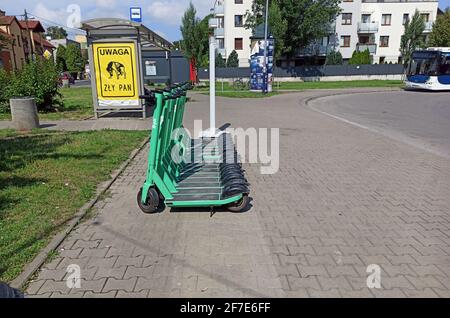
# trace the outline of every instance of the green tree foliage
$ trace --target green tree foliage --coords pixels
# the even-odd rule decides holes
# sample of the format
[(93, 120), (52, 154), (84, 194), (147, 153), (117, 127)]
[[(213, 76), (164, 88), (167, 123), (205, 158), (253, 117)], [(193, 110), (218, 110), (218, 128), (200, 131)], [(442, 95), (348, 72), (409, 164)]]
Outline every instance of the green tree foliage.
[(401, 54), (404, 65), (407, 65), (409, 62), (413, 51), (424, 46), (423, 36), (423, 32), (425, 28), (425, 24), (423, 19), (417, 9), (415, 13), (409, 22), (409, 20), (406, 21), (404, 33), (401, 38), (400, 49)]
[(371, 64), (370, 53), (368, 49), (365, 50), (365, 51), (358, 52), (360, 51), (354, 51), (349, 61), (349, 64), (354, 65), (358, 65)]
[(450, 47), (450, 8), (447, 8), (443, 15), (438, 15), (434, 24), (433, 25), (433, 29), (430, 35), (429, 40), (429, 46), (444, 47)]
[(13, 97), (21, 97), (30, 96), (34, 97), (39, 111), (53, 111), (60, 102), (58, 99), (60, 96), (58, 92), (59, 76), (59, 72), (55, 64), (52, 60), (45, 60), (38, 59), (27, 62), (22, 70), (13, 72), (9, 77), (9, 82), (7, 85), (3, 98), (7, 100)]
[(227, 67), (239, 67), (239, 58), (238, 54), (234, 49), (230, 54), (227, 60)]
[(209, 38), (208, 36), (209, 32), (209, 28), (208, 21), (211, 16), (208, 16), (203, 19), (197, 18), (197, 11), (191, 2), (189, 8), (185, 11), (180, 29), (183, 38), (182, 42), (183, 51), (186, 57), (195, 63), (196, 69), (208, 66)]
[(342, 65), (343, 63), (343, 59), (342, 54), (338, 51), (332, 50), (334, 51), (329, 52), (326, 58), (326, 60), (325, 64), (328, 65)]
[(183, 41), (181, 40), (177, 40), (179, 41), (174, 41), (173, 44), (173, 49), (175, 49), (181, 51), (183, 50)]
[(8, 38), (7, 37), (7, 36), (0, 33), (0, 50), (2, 50), (2, 49), (7, 47), (11, 44), (11, 40)]
[(216, 67), (221, 68), (227, 67), (226, 66), (226, 62), (222, 55), (219, 52), (216, 56), (216, 64), (215, 62)]
[(47, 31), (46, 36), (50, 36), (52, 40), (53, 39), (63, 39), (67, 38), (68, 35), (66, 30), (64, 28), (56, 26), (51, 26), (47, 28)]
[[(341, 12), (339, 5), (342, 0), (271, 0), (271, 4), (269, 12), (269, 24), (272, 29), (272, 34), (275, 38), (278, 55), (285, 54), (291, 57), (297, 48), (302, 47), (307, 47), (316, 40), (328, 34), (330, 22), (335, 20), (336, 16)], [(246, 26), (253, 29), (264, 22), (265, 0), (253, 0), (252, 8), (252, 12), (247, 12), (246, 17)]]
[(67, 68), (67, 71), (74, 74), (83, 71), (84, 69), (83, 59), (80, 48), (75, 44), (68, 44), (66, 49), (65, 56), (65, 60)]
[(58, 69), (60, 72), (64, 72), (67, 71), (66, 58), (66, 50), (65, 46), (61, 45), (57, 48), (56, 57), (56, 65)]
[(5, 106), (8, 103), (7, 100), (8, 95), (7, 90), (10, 80), (9, 75), (4, 69), (0, 68), (0, 112), (4, 112)]

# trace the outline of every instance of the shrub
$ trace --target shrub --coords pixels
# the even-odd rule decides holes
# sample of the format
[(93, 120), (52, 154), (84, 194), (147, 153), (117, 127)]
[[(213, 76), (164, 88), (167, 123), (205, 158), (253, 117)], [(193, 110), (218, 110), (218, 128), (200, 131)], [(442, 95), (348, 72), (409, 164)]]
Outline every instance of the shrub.
[(9, 81), (9, 75), (4, 69), (0, 68), (0, 112), (4, 112), (8, 109), (6, 105), (8, 104), (7, 97), (7, 92)]
[(335, 51), (333, 50), (327, 55), (325, 64), (328, 65), (342, 65), (343, 63), (343, 59), (342, 55), (339, 51)]
[(365, 49), (367, 50), (361, 52), (357, 51), (354, 51), (350, 60), (349, 59), (349, 64), (354, 65), (360, 65), (367, 64), (371, 64), (370, 55), (370, 53), (368, 49)]
[(35, 61), (29, 61), (21, 71), (17, 71), (11, 74), (9, 84), (6, 90), (6, 99), (14, 97), (24, 97), (31, 96), (35, 98), (38, 110), (39, 111), (54, 111), (61, 103), (59, 99), (60, 95), (58, 91), (59, 77), (59, 73), (56, 66), (52, 60), (42, 60), (38, 59)]
[(227, 60), (227, 67), (239, 67), (239, 58), (238, 54), (234, 49), (230, 54)]

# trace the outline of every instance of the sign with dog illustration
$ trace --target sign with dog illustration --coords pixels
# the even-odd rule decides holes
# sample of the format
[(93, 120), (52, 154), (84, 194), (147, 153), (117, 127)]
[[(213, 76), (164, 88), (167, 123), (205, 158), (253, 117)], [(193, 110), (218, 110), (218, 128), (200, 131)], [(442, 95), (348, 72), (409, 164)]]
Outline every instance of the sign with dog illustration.
[(139, 106), (139, 90), (137, 68), (136, 51), (134, 43), (93, 43), (93, 52), (95, 64), (95, 68), (97, 91), (99, 106)]

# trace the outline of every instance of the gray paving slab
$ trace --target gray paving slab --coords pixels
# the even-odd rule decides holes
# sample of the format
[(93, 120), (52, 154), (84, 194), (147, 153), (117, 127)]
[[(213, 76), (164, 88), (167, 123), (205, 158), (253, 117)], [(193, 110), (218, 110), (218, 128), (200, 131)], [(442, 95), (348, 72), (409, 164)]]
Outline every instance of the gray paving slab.
[[(331, 93), (324, 91), (280, 95), (265, 99), (234, 99), (218, 98), (218, 116), (221, 124), (230, 123), (235, 127), (280, 128), (280, 171), (273, 175), (260, 175), (260, 164), (247, 164), (245, 168), (252, 187), (253, 209), (243, 214), (218, 213), (211, 218), (208, 210), (169, 211), (156, 215), (142, 215), (135, 203), (136, 193), (144, 179), (148, 149), (139, 155), (112, 187), (112, 197), (97, 206), (97, 217), (85, 222), (67, 238), (64, 253), (48, 265), (46, 272), (41, 272), (28, 291), (31, 296), (47, 297), (79, 295), (93, 297), (103, 293), (111, 297), (188, 297), (449, 297), (450, 257), (448, 251), (450, 227), (450, 160), (407, 144), (326, 116), (307, 108), (304, 100)], [(190, 129), (194, 119), (208, 119), (207, 96), (195, 94), (187, 109), (185, 124)], [(60, 271), (71, 264), (79, 264), (84, 284), (81, 291), (68, 291)], [(367, 288), (367, 266), (377, 264), (381, 269), (381, 289)]]

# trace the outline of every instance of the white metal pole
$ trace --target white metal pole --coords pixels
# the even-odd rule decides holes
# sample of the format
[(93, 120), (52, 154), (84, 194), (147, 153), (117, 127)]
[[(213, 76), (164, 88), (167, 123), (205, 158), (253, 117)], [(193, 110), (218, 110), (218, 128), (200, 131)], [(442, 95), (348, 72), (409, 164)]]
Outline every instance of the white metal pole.
[(210, 131), (212, 137), (216, 134), (216, 84), (215, 65), (215, 61), (216, 55), (215, 57), (216, 40), (214, 35), (211, 35), (210, 40), (210, 46), (209, 51), (210, 59), (209, 57), (210, 63), (210, 68), (209, 66), (210, 72)]

